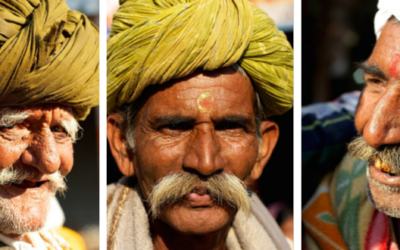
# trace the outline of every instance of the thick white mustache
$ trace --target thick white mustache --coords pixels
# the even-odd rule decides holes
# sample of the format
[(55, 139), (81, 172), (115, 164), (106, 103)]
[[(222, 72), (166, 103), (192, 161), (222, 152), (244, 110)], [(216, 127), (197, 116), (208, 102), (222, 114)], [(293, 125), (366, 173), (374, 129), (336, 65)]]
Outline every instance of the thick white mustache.
[[(34, 179), (41, 175), (39, 171), (33, 169), (27, 170), (25, 169), (15, 168), (12, 166), (10, 166), (0, 170), (0, 185), (20, 184), (26, 179)], [(55, 189), (55, 191), (63, 192), (67, 189), (64, 176), (61, 175), (60, 171), (48, 175), (50, 187)]]
[(201, 180), (199, 176), (195, 174), (184, 172), (186, 173), (174, 174), (169, 174), (163, 177), (162, 180), (155, 184), (150, 194), (150, 205), (153, 218), (157, 218), (161, 214), (161, 209), (164, 205), (177, 202), (184, 196), (193, 191), (197, 187), (205, 188), (206, 193), (213, 195), (214, 198), (218, 205), (221, 205), (224, 201), (230, 206), (241, 210), (249, 216), (251, 208), (251, 199), (246, 189), (244, 182), (232, 174), (220, 173), (222, 174), (216, 174), (210, 177), (205, 180)]

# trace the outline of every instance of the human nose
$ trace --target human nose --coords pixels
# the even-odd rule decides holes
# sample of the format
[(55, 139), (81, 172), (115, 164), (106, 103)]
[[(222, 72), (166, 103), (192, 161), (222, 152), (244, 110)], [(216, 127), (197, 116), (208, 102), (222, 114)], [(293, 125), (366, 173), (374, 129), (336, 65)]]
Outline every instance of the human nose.
[(186, 168), (192, 169), (196, 171), (200, 174), (204, 176), (209, 176), (220, 170), (224, 168), (225, 163), (220, 153), (220, 147), (215, 134), (212, 128), (207, 124), (203, 124), (198, 127), (194, 129), (194, 134), (191, 141), (188, 144), (188, 150), (183, 161), (183, 166)]
[(374, 109), (370, 111), (371, 113), (371, 117), (363, 130), (363, 135), (365, 140), (371, 147), (378, 148), (383, 145), (400, 144), (400, 85), (389, 87), (383, 95), (379, 99), (376, 104)]
[(36, 168), (44, 174), (50, 174), (54, 173), (59, 169), (61, 164), (60, 155), (57, 149), (57, 146), (53, 136), (49, 129), (45, 132), (39, 135), (34, 137), (30, 142), (28, 147), (23, 153), (21, 157), (22, 163), (32, 166)]

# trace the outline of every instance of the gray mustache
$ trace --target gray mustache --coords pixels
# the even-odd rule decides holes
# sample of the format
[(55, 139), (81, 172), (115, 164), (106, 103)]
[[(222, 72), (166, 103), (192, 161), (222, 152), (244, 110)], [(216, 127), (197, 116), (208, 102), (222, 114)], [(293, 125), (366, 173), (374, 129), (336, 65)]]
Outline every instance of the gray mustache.
[(245, 214), (249, 215), (251, 208), (251, 199), (243, 182), (233, 174), (225, 174), (227, 173), (216, 174), (203, 181), (198, 175), (185, 172), (185, 173), (165, 175), (162, 180), (155, 184), (150, 194), (150, 205), (153, 218), (158, 218), (161, 212), (161, 208), (167, 204), (176, 203), (183, 197), (194, 190), (200, 188), (205, 191), (205, 193), (212, 195), (218, 205), (220, 205), (224, 202), (231, 206), (242, 210)]
[[(32, 169), (25, 169), (15, 168), (12, 166), (10, 166), (0, 170), (0, 185), (20, 184), (26, 179), (33, 179), (40, 178), (42, 174), (38, 170)], [(48, 175), (49, 183), (49, 188), (55, 191), (62, 193), (66, 191), (67, 187), (65, 181), (65, 177), (61, 175), (59, 171)]]
[(377, 157), (381, 158), (384, 163), (385, 163), (393, 170), (398, 174), (400, 174), (400, 145), (385, 145), (380, 148), (376, 149), (372, 147), (367, 144), (362, 136), (359, 136), (352, 141), (348, 146), (348, 149), (351, 155), (356, 158), (359, 158), (365, 161), (374, 161)]

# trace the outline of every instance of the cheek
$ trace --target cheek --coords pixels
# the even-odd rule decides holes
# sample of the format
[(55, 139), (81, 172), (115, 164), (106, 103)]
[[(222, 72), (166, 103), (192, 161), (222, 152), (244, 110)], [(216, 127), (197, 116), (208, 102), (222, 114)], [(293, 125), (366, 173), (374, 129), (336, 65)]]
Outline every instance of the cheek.
[(135, 173), (138, 179), (144, 195), (147, 196), (147, 192), (151, 189), (154, 184), (164, 176), (169, 173), (181, 170), (182, 164), (182, 154), (183, 150), (182, 143), (174, 143), (156, 138), (141, 138), (140, 142), (137, 146), (137, 150), (135, 154)]
[(23, 153), (27, 146), (25, 143), (5, 142), (1, 140), (0, 143), (0, 150), (1, 154), (0, 161), (0, 168), (8, 167), (9, 166), (14, 164), (20, 157), (22, 153)]
[(225, 141), (221, 143), (221, 155), (226, 163), (225, 170), (228, 173), (232, 173), (239, 178), (243, 180), (249, 175), (256, 162), (257, 157), (258, 153), (258, 146), (256, 138), (245, 138), (247, 139)]
[(369, 93), (365, 91), (363, 91), (361, 96), (360, 97), (359, 103), (356, 111), (355, 120), (355, 127), (359, 134), (362, 134), (362, 132), (372, 113), (374, 109), (375, 98), (374, 94)]
[(62, 175), (65, 176), (71, 171), (73, 164), (73, 148), (72, 143), (64, 143), (66, 144), (61, 144), (57, 145), (57, 149), (60, 156), (60, 160), (61, 164), (60, 169), (59, 169)]

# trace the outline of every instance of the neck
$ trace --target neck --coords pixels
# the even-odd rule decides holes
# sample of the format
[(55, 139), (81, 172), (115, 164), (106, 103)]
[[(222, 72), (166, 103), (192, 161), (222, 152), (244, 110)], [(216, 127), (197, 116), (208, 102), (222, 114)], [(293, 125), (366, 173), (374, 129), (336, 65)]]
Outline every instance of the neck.
[(197, 235), (181, 233), (176, 231), (168, 225), (162, 221), (157, 218), (151, 225), (152, 236), (153, 240), (153, 246), (154, 250), (185, 250), (189, 249), (194, 250), (202, 249), (217, 250), (226, 250), (225, 242), (228, 231), (229, 231), (230, 225), (228, 225), (220, 230), (206, 235)]

